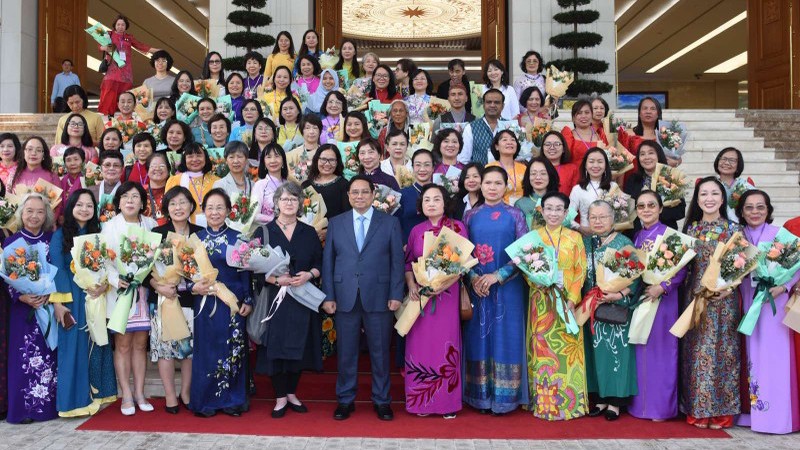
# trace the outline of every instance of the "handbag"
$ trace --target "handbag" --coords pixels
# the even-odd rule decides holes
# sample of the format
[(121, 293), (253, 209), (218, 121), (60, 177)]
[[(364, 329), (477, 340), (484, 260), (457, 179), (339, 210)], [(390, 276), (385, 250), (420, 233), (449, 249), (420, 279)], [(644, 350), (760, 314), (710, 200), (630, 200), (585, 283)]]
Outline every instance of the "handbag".
[(465, 285), (463, 282), (459, 282), (460, 286), (460, 317), (462, 321), (468, 321), (472, 319), (473, 315), (473, 308), (469, 294)]
[(611, 303), (602, 303), (597, 306), (594, 312), (594, 317), (596, 322), (601, 322), (616, 325), (625, 325), (628, 321), (628, 308), (624, 306), (618, 305)]
[(270, 303), (269, 289), (265, 287), (255, 296), (253, 310), (247, 318), (246, 326), (246, 330), (251, 340), (261, 345), (263, 335), (266, 330), (268, 325), (266, 322), (262, 323), (262, 320), (268, 315)]
[(107, 56), (107, 52), (104, 51), (103, 54), (98, 70), (101, 73), (107, 73), (107, 72), (109, 68), (109, 60)]

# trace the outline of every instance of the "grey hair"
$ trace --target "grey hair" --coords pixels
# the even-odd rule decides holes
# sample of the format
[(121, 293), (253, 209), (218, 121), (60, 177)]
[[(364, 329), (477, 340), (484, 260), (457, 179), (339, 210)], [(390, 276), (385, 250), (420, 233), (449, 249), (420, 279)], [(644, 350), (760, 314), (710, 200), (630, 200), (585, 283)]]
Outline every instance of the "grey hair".
[(592, 210), (593, 208), (602, 207), (606, 208), (612, 215), (613, 217), (614, 211), (614, 210), (611, 204), (604, 200), (598, 200), (600, 199), (593, 201), (589, 206), (587, 210), (587, 212)]
[(287, 181), (278, 187), (274, 193), (273, 198), (273, 207), (277, 215), (279, 212), (280, 197), (285, 193), (286, 193), (297, 198), (299, 203), (298, 204), (297, 216), (300, 217), (303, 215), (302, 208), (302, 203), (305, 196), (301, 187), (296, 183), (292, 181)]
[(32, 199), (38, 199), (42, 201), (45, 206), (45, 219), (41, 230), (48, 231), (53, 230), (55, 223), (55, 216), (48, 200), (43, 195), (33, 192), (24, 195), (21, 200), (15, 213), (16, 221), (20, 228), (24, 228), (22, 220), (22, 212), (27, 202)]
[(224, 150), (223, 156), (227, 159), (227, 157), (233, 154), (239, 153), (244, 155), (246, 159), (249, 155), (249, 149), (245, 143), (240, 141), (231, 141), (225, 145)]

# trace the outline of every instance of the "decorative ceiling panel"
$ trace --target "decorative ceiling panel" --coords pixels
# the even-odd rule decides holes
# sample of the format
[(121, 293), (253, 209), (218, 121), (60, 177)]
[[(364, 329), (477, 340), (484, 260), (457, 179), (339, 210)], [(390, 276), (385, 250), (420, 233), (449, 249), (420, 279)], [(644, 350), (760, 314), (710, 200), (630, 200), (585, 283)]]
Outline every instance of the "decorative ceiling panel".
[(479, 35), (481, 31), (481, 2), (477, 0), (453, 0), (449, 1), (437, 0), (343, 0), (342, 5), (342, 31), (345, 36), (382, 40), (416, 40), (449, 39)]

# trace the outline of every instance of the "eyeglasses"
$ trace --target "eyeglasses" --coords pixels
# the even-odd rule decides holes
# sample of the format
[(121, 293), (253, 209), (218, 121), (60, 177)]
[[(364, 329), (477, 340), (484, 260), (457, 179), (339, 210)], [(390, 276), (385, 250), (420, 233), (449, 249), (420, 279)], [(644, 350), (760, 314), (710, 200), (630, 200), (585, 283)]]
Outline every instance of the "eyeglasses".
[(723, 163), (733, 165), (738, 163), (738, 158), (731, 158), (724, 157), (720, 158), (720, 163)]
[(343, 104), (341, 101), (333, 99), (329, 99), (327, 103), (329, 105), (335, 105), (342, 106)]
[(543, 144), (543, 148), (549, 149), (553, 149), (562, 148), (563, 146), (564, 145), (560, 142), (549, 142)]
[(149, 166), (149, 169), (156, 170), (166, 170), (167, 166), (164, 164), (154, 164)]
[(209, 64), (221, 64), (221, 60), (209, 60)]
[(530, 177), (533, 178), (544, 178), (548, 176), (547, 171), (533, 172), (534, 171), (530, 172)]
[(172, 201), (168, 203), (168, 207), (170, 208), (179, 207), (187, 207), (191, 205), (191, 203), (185, 200), (181, 200), (177, 201)]
[(124, 201), (128, 200), (135, 201), (139, 201), (141, 200), (141, 196), (136, 192), (132, 192), (124, 194), (119, 198)]
[(84, 126), (85, 125), (81, 122), (69, 122), (68, 126), (75, 128), (83, 128)]
[(605, 221), (612, 217), (609, 215), (602, 215), (598, 216), (589, 216), (588, 219), (590, 222)]
[(24, 150), (25, 153), (34, 154), (43, 154), (45, 150), (38, 148), (26, 147)]
[(646, 203), (641, 203), (636, 205), (636, 209), (640, 211), (642, 211), (646, 209), (656, 209), (659, 205), (655, 202), (650, 202)]
[(337, 160), (332, 158), (319, 158), (319, 163), (322, 165), (335, 165), (337, 162)]
[(378, 79), (389, 79), (389, 75), (387, 74), (374, 74), (373, 78)]
[(767, 206), (764, 204), (759, 204), (757, 205), (747, 205), (743, 207), (744, 211), (751, 212), (756, 211), (760, 212), (764, 212), (768, 210)]
[(545, 208), (543, 209), (544, 213), (556, 213), (560, 214), (564, 212), (566, 210), (562, 207), (560, 208)]
[(249, 107), (248, 108), (244, 108), (243, 107), (242, 112), (258, 112), (257, 108), (255, 107)]
[(285, 197), (279, 199), (279, 202), (284, 203), (288, 203), (290, 204), (295, 203), (299, 203), (299, 199), (295, 197)]
[(433, 167), (432, 163), (414, 163), (413, 166), (413, 168), (431, 168)]

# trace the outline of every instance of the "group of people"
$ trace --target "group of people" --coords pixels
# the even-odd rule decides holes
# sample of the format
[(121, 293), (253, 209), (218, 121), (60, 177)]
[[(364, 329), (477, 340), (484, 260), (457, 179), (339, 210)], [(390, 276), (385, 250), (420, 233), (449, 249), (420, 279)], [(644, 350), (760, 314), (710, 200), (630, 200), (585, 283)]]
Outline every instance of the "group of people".
[[(56, 294), (35, 297), (2, 288), (3, 337), (1, 398), (8, 400), (8, 422), (19, 423), (92, 414), (121, 393), (121, 414), (153, 410), (143, 393), (146, 359), (156, 362), (165, 388), (167, 412), (178, 414), (181, 404), (204, 418), (222, 412), (236, 417), (246, 411), (253, 372), (270, 375), (276, 401), (271, 417), (308, 410), (296, 394), (303, 371), (321, 370), (323, 357), (336, 357), (338, 370), (336, 420), (346, 420), (354, 411), (360, 343), (366, 341), (372, 369), (372, 399), (378, 419), (391, 420), (390, 374), (394, 358), (404, 378), (406, 412), (454, 418), (464, 405), (497, 417), (521, 408), (546, 421), (602, 415), (614, 422), (625, 410), (634, 417), (660, 422), (682, 415), (699, 428), (724, 428), (739, 423), (760, 432), (789, 433), (800, 429), (797, 371), (800, 354), (798, 335), (780, 321), (796, 279), (771, 289), (778, 314), (762, 313), (753, 335), (743, 339), (735, 327), (755, 294), (751, 279), (710, 299), (699, 324), (680, 339), (668, 332), (699, 286), (717, 243), (740, 231), (752, 245), (774, 239), (771, 197), (744, 176), (744, 155), (732, 146), (719, 152), (711, 175), (697, 181), (690, 202), (667, 207), (650, 185), (657, 164), (679, 166), (680, 158), (667, 158), (655, 135), (662, 108), (652, 97), (640, 101), (636, 127), (618, 130), (619, 142), (635, 156), (635, 170), (613, 178), (602, 121), (610, 112), (603, 98), (578, 99), (572, 108), (572, 127), (547, 132), (531, 159), (517, 161), (522, 146), (515, 132), (497, 126), (504, 118), (524, 124), (553, 115), (545, 100), (542, 55), (529, 51), (520, 63), (524, 74), (510, 86), (504, 65), (490, 60), (484, 70), (483, 115), (472, 116), (463, 62), (451, 61), (449, 78), (437, 91), (452, 107), (438, 123), (464, 123), (462, 128), (433, 127), (432, 150), (412, 147), (407, 129), (415, 120), (426, 120), (425, 105), (433, 93), (429, 74), (403, 59), (393, 71), (370, 52), (358, 60), (355, 42), (343, 41), (336, 66), (367, 85), (368, 98), (391, 104), (388, 122), (373, 139), (363, 112), (349, 111), (335, 71), (319, 71), (318, 33), (308, 30), (296, 54), (290, 33), (280, 32), (272, 55), (247, 54), (247, 78), (235, 72), (224, 77), (218, 52), (208, 53), (201, 78), (216, 80), (236, 99), (234, 124), (217, 110), (213, 98), (200, 101), (197, 124), (175, 120), (174, 98), (194, 89), (191, 74), (181, 73), (155, 105), (161, 134), (138, 133), (129, 143), (87, 108), (85, 93), (76, 85), (66, 89), (65, 98), (72, 111), (61, 120), (57, 145), (49, 150), (40, 136), (20, 143), (13, 134), (0, 135), (0, 179), (9, 194), (43, 179), (63, 188), (63, 201), (54, 211), (49, 200), (34, 192), (23, 196), (16, 212), (18, 228), (5, 242), (48, 243), (48, 258), (58, 269)], [(105, 296), (109, 316), (129, 282), (110, 271), (107, 283), (84, 291), (73, 280), (70, 253), (75, 236), (101, 232), (116, 251), (122, 232), (131, 224), (163, 234), (196, 235), (205, 245), (220, 281), (239, 297), (238, 313), (216, 297), (216, 285), (185, 281), (174, 287), (150, 279), (141, 285), (124, 333), (112, 332), (111, 346), (91, 341), (86, 328), (85, 299)], [(599, 302), (621, 306), (628, 315), (623, 324), (592, 320), (570, 331), (549, 289), (527, 280), (504, 249), (532, 232), (556, 254), (559, 288), (571, 313), (580, 308), (583, 296), (596, 287), (597, 266), (605, 250), (632, 246), (646, 250), (683, 219), (682, 232), (697, 239), (695, 259), (670, 280), (655, 286), (638, 281), (615, 292), (602, 292)], [(404, 339), (393, 333), (394, 314), (405, 301), (413, 307), (423, 293), (411, 265), (422, 255), (426, 232), (438, 235), (445, 227), (474, 243), (477, 264), (459, 281), (435, 293)], [(226, 222), (237, 193), (258, 200), (255, 237), (289, 253), (293, 267), (289, 274), (262, 276), (228, 266), (224, 255), (241, 237)], [(157, 311), (160, 297), (178, 298), (193, 336), (177, 341), (163, 340)], [(629, 344), (630, 312), (642, 302), (661, 300), (647, 345)], [(634, 198), (637, 218), (631, 231), (616, 232), (614, 208), (603, 196), (617, 186)], [(55, 306), (59, 347), (50, 351), (31, 311), (50, 302)], [(315, 228), (301, 220), (309, 186), (319, 193), (326, 207), (327, 227)], [(284, 288), (317, 283), (326, 297), (316, 312), (298, 303)], [(377, 208), (376, 191), (384, 186), (399, 195), (399, 204), (385, 212)], [(217, 178), (207, 148), (223, 147), (229, 174)], [(130, 114), (130, 85), (114, 84), (120, 115)], [(157, 50), (152, 59), (160, 84), (172, 62), (168, 54)], [(100, 165), (100, 182), (86, 189), (83, 168), (89, 160)], [(268, 105), (281, 126), (275, 125), (256, 97), (260, 83), (270, 85)], [(315, 90), (303, 105), (290, 91), (291, 80)], [(260, 301), (271, 320), (251, 328), (249, 318)], [(340, 142), (354, 142), (356, 167), (350, 166)], [(61, 156), (66, 170), (61, 178), (52, 173), (52, 158)], [(114, 28), (124, 47), (127, 21), (120, 17)], [(181, 390), (176, 392), (174, 360), (181, 360)], [(258, 351), (254, 368), (247, 361), (251, 342)], [(791, 221), (785, 228), (800, 233), (800, 221)], [(242, 126), (253, 134), (250, 143), (243, 142)], [(122, 157), (128, 143), (132, 158)]]

